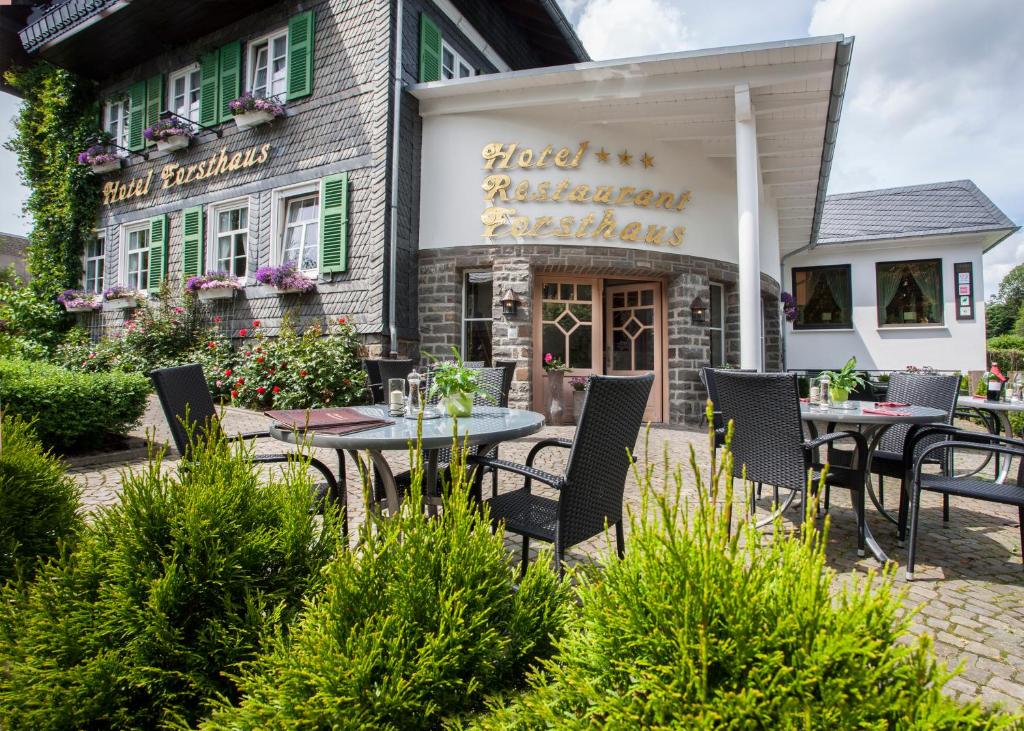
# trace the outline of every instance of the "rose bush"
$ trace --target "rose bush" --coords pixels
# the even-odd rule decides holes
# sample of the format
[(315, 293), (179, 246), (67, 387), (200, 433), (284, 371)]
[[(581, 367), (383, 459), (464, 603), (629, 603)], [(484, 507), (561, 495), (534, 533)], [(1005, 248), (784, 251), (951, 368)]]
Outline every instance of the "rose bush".
[(233, 403), (252, 408), (314, 408), (328, 406), (340, 406), (364, 402), (366, 393), (366, 376), (361, 366), (357, 333), (344, 317), (325, 329), (313, 325), (299, 335), (286, 321), (277, 337), (267, 337), (258, 320), (251, 327), (239, 330), (238, 335), (243, 339), (237, 350), (237, 364), (224, 370), (221, 375), (228, 386)]

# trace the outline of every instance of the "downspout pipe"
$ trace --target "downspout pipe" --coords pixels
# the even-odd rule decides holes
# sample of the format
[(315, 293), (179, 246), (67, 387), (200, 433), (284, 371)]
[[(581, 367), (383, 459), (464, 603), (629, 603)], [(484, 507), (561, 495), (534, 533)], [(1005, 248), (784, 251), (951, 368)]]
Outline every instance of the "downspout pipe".
[(393, 65), (392, 147), (390, 159), (391, 169), (390, 202), (388, 318), (390, 358), (398, 358), (397, 296), (398, 260), (398, 232), (400, 167), (399, 163), (402, 95), (404, 88), (402, 80), (403, 68), (403, 40), (404, 34), (403, 15), (404, 5), (403, 0), (396, 0), (396, 22), (395, 59)]

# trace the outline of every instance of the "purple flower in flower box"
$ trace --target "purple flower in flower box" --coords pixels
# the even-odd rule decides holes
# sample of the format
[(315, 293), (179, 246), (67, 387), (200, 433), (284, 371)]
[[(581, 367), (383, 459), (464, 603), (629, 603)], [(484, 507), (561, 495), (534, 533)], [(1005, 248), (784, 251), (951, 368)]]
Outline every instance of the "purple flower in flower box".
[(280, 290), (306, 292), (315, 289), (316, 285), (315, 281), (296, 269), (295, 261), (287, 261), (278, 266), (266, 266), (258, 268), (254, 276), (257, 282)]

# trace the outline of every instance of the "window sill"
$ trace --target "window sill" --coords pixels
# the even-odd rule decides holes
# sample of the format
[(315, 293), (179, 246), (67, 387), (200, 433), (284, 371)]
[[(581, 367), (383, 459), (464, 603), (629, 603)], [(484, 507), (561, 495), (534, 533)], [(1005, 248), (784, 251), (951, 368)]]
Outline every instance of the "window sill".
[(829, 333), (853, 333), (855, 330), (851, 327), (821, 328), (797, 328), (793, 327), (790, 332), (793, 334), (806, 334)]
[(921, 330), (948, 330), (947, 326), (943, 324), (915, 324), (913, 325), (881, 325), (876, 328), (878, 332), (920, 331)]

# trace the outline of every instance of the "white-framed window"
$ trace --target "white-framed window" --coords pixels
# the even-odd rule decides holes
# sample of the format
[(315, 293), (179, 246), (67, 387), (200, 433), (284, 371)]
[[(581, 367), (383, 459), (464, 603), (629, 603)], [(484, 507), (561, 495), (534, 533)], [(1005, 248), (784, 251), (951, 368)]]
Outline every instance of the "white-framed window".
[(209, 240), (207, 248), (208, 254), (207, 271), (224, 271), (241, 278), (246, 277), (248, 261), (247, 252), (248, 248), (249, 202), (248, 197), (215, 204), (209, 208), (208, 217)]
[(148, 220), (123, 226), (121, 234), (122, 266), (121, 284), (133, 290), (144, 291), (148, 287), (149, 269), (150, 237), (150, 224)]
[(272, 259), (277, 265), (289, 261), (296, 262), (297, 268), (307, 273), (316, 273), (319, 266), (320, 202), (320, 180), (304, 184), (274, 191), (272, 201), (272, 229), (275, 233)]
[(710, 366), (715, 367), (723, 367), (726, 362), (725, 358), (724, 315), (724, 288), (722, 284), (710, 283), (709, 288), (708, 327), (710, 338)]
[(125, 149), (117, 149), (115, 153), (122, 156), (128, 154), (125, 150), (128, 146), (129, 124), (129, 104), (125, 97), (111, 98), (105, 102), (103, 110), (103, 129), (110, 137), (114, 143)]
[(471, 270), (464, 273), (463, 300), (463, 319), (461, 352), (465, 360), (480, 361), (491, 364), (493, 355), (492, 340), (493, 314), (492, 310), (493, 290), (493, 272), (489, 270)]
[(247, 48), (247, 88), (254, 96), (266, 98), (275, 97), (283, 100), (287, 91), (287, 29), (282, 29), (269, 35), (250, 42)]
[(170, 74), (168, 81), (168, 109), (180, 117), (196, 122), (199, 120), (200, 72), (197, 63)]
[(446, 80), (470, 77), (476, 75), (476, 70), (453, 48), (446, 42), (442, 42), (442, 68), (441, 70), (442, 78)]
[(94, 293), (101, 293), (104, 289), (106, 250), (106, 232), (96, 231), (94, 236), (86, 243), (83, 258), (83, 291)]

